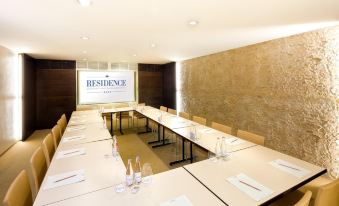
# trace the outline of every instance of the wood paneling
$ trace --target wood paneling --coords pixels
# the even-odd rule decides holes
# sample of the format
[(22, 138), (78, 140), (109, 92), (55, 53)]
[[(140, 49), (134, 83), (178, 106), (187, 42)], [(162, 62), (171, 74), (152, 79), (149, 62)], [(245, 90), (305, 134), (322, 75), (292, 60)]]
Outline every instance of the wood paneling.
[(176, 109), (176, 71), (175, 62), (170, 62), (172, 63), (165, 64), (161, 66), (163, 71), (163, 105), (169, 108)]
[(35, 59), (34, 59), (29, 56), (25, 54), (22, 56), (23, 64), (23, 88), (22, 95), (23, 93), (22, 106), (22, 110), (23, 114), (22, 123), (23, 140), (27, 139), (34, 131), (35, 130), (36, 114), (36, 86)]
[(163, 64), (165, 65), (151, 64), (139, 64), (138, 66), (139, 98), (139, 102), (144, 102), (148, 105), (158, 108), (162, 105), (172, 108), (176, 108), (175, 101), (176, 103), (175, 96), (175, 63), (174, 63)]
[(37, 85), (36, 89), (37, 101), (37, 119), (36, 124), (37, 128), (50, 128), (54, 126), (59, 118), (64, 112), (68, 119), (71, 114), (76, 108), (76, 78), (75, 61), (42, 60), (36, 60), (36, 77)]
[(162, 105), (163, 101), (163, 73), (160, 65), (148, 64), (139, 64), (138, 67), (138, 79), (139, 85), (138, 83), (139, 93), (139, 101), (140, 103), (144, 103), (144, 102), (148, 105), (158, 108)]

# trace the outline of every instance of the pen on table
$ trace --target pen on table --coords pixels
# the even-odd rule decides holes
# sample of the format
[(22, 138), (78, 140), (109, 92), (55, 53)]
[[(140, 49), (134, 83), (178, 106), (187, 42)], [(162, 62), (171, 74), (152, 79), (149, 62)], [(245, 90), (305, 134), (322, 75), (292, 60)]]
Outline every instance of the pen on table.
[(76, 174), (74, 175), (72, 175), (58, 180), (54, 181), (54, 183), (56, 183), (70, 178), (77, 176)]
[(66, 155), (78, 152), (80, 151), (78, 150), (70, 152), (67, 153), (62, 154), (65, 155)]
[(250, 187), (259, 191), (261, 191), (261, 190), (247, 183), (240, 180), (238, 181)]
[(293, 169), (299, 171), (301, 170), (290, 166), (279, 163), (277, 164), (291, 169)]

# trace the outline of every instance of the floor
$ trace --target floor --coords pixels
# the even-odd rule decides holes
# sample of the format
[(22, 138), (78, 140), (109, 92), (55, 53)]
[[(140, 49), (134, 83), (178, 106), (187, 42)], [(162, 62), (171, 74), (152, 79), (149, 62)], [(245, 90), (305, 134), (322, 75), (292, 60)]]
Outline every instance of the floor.
[[(123, 128), (124, 135), (121, 135), (118, 131), (114, 131), (117, 136), (121, 156), (125, 164), (130, 157), (134, 162), (136, 156), (140, 156), (141, 163), (150, 163), (154, 174), (166, 171), (189, 163), (189, 161), (179, 164), (173, 166), (169, 166), (169, 162), (181, 159), (181, 145), (180, 138), (176, 138), (166, 133), (172, 143), (172, 144), (165, 146), (156, 148), (152, 148), (152, 145), (148, 144), (148, 141), (156, 140), (156, 133), (149, 133), (138, 135), (137, 132), (145, 129), (143, 120), (139, 120), (139, 129), (137, 129), (136, 124), (134, 128), (131, 123), (127, 125), (127, 121), (123, 121)], [(37, 130), (24, 142), (19, 141), (0, 157), (0, 202), (2, 201), (9, 186), (13, 180), (22, 169), (27, 169), (30, 179), (31, 185), (33, 185), (29, 163), (29, 160), (34, 151), (41, 143), (43, 138), (47, 135), (50, 130), (46, 129), (47, 130)], [(207, 152), (198, 148), (194, 148), (194, 159), (197, 161), (207, 158)], [(110, 125), (109, 120), (107, 123), (108, 129)], [(188, 144), (186, 151), (188, 151)]]

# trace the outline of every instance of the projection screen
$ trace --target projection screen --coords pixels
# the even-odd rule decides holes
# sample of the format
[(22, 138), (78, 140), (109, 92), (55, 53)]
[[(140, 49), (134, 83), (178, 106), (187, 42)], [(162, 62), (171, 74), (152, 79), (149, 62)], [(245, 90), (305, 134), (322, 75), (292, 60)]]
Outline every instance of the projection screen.
[(135, 101), (135, 71), (92, 71), (78, 70), (78, 100), (79, 104), (109, 103), (122, 102), (130, 102)]

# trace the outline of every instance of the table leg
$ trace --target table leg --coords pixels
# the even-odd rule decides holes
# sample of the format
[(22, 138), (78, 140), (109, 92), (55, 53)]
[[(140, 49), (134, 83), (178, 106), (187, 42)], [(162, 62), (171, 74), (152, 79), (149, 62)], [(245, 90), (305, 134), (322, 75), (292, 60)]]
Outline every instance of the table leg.
[(122, 127), (122, 118), (121, 118), (122, 116), (122, 112), (120, 112), (119, 115), (120, 119), (119, 117), (120, 125), (120, 132), (123, 136)]
[(111, 123), (111, 135), (114, 136), (113, 123), (113, 113), (110, 113)]
[[(185, 155), (185, 140), (182, 136), (182, 159), (180, 160), (174, 161), (169, 163), (170, 165), (171, 166), (175, 164), (181, 163), (187, 161), (187, 160), (191, 160), (193, 158), (186, 158)], [(192, 145), (191, 141), (190, 144)]]
[[(163, 126), (162, 139), (162, 143), (161, 144), (152, 146), (154, 148), (163, 146), (171, 144), (168, 139), (165, 139), (165, 129)], [(160, 136), (158, 136), (158, 142), (160, 142)], [(160, 135), (160, 132), (158, 132), (158, 135)]]

